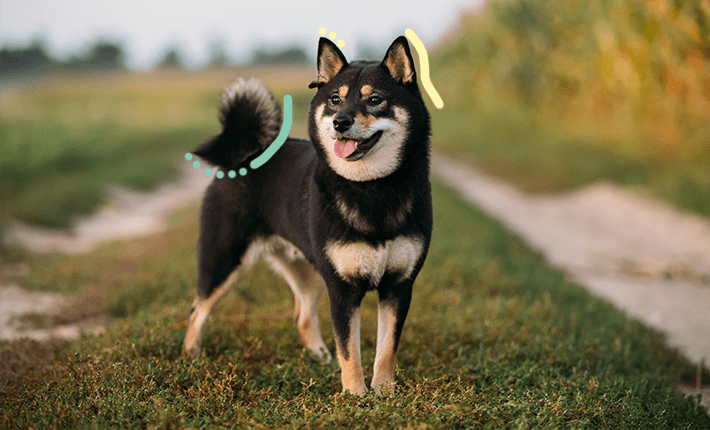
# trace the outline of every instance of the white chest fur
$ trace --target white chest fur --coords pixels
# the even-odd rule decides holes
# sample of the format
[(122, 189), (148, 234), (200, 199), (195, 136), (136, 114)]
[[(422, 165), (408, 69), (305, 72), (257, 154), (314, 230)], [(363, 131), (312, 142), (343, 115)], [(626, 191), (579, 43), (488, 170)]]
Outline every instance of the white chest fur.
[(344, 242), (340, 241), (328, 243), (325, 248), (326, 254), (336, 271), (344, 280), (349, 281), (355, 278), (368, 278), (377, 285), (385, 272), (400, 273), (399, 281), (409, 278), (423, 251), (424, 244), (419, 236), (407, 236), (390, 240), (376, 247), (364, 242)]

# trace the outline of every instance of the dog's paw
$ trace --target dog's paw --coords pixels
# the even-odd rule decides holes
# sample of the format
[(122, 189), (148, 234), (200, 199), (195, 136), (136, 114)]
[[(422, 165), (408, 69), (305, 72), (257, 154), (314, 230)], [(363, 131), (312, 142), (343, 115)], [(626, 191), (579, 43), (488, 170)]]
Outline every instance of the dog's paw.
[(364, 383), (362, 385), (350, 387), (351, 388), (343, 388), (343, 394), (348, 394), (357, 396), (362, 397), (364, 397), (368, 391)]
[(325, 347), (321, 347), (318, 351), (314, 351), (318, 357), (324, 364), (329, 364), (332, 360), (332, 356), (329, 350)]
[(200, 343), (192, 336), (186, 336), (186, 337), (183, 343), (183, 354), (187, 356), (192, 358), (196, 358), (200, 356), (201, 350)]
[(315, 355), (317, 359), (326, 364), (330, 363), (332, 360), (332, 356), (330, 352), (324, 343), (320, 342), (320, 345), (307, 346), (306, 348), (313, 354)]
[(378, 396), (382, 396), (393, 397), (395, 390), (395, 382), (386, 382), (379, 384), (375, 384), (373, 380), (371, 387)]

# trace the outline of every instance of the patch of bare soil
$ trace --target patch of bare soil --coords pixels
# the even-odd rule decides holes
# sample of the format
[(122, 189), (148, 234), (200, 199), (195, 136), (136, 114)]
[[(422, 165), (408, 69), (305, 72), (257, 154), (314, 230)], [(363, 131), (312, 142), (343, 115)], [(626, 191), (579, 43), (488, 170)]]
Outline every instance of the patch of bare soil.
[[(100, 210), (96, 214), (78, 219), (70, 232), (25, 225), (18, 222), (11, 223), (6, 230), (2, 241), (9, 246), (17, 246), (34, 253), (53, 253), (78, 254), (90, 251), (100, 244), (115, 240), (147, 235), (161, 231), (165, 226), (165, 218), (175, 210), (188, 206), (200, 198), (211, 179), (205, 176), (203, 171), (187, 167), (181, 181), (161, 186), (151, 193), (142, 193), (116, 187), (111, 190), (111, 205)], [(95, 302), (93, 295), (102, 293), (88, 288), (83, 289), (80, 297), (69, 298), (61, 294), (26, 290), (15, 284), (0, 285), (0, 340), (30, 339), (40, 341), (55, 339), (74, 339), (84, 334), (96, 334), (104, 330), (100, 309), (87, 302)]]
[[(593, 294), (608, 300), (631, 316), (665, 334), (669, 345), (677, 348), (693, 362), (710, 362), (710, 220), (701, 216), (680, 211), (668, 205), (636, 194), (612, 183), (596, 183), (569, 193), (552, 195), (533, 195), (525, 194), (506, 182), (489, 177), (473, 167), (436, 153), (432, 163), (433, 173), (454, 189), (458, 190), (464, 198), (498, 220), (544, 254), (552, 265), (563, 271)], [(703, 397), (706, 407), (710, 405), (710, 392)]]
[(47, 253), (54, 252), (72, 254), (88, 252), (101, 243), (145, 235), (162, 230), (165, 226), (165, 217), (177, 209), (187, 206), (200, 198), (212, 178), (204, 176), (204, 170), (191, 168), (187, 163), (180, 181), (163, 185), (152, 192), (139, 192), (114, 185), (109, 191), (111, 204), (94, 214), (78, 218), (69, 232), (29, 225), (17, 221), (11, 222), (4, 234), (3, 241), (6, 246), (16, 246), (34, 253)]

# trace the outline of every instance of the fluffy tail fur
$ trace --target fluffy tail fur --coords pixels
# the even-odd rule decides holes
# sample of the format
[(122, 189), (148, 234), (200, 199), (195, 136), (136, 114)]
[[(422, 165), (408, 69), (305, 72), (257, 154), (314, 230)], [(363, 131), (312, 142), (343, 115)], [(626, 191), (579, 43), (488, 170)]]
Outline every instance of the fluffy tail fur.
[(236, 169), (247, 161), (254, 158), (263, 152), (279, 134), (282, 121), (281, 108), (273, 96), (260, 81), (254, 78), (247, 80), (240, 78), (226, 89), (221, 97), (220, 118), (223, 128), (222, 132), (200, 146), (193, 153), (214, 165), (227, 169)]

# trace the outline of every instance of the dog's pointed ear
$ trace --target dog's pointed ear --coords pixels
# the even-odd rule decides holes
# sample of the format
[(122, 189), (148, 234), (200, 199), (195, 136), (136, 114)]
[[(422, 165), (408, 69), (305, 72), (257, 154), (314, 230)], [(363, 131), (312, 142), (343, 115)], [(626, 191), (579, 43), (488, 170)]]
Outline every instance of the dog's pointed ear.
[(319, 41), (317, 60), (317, 71), (318, 73), (317, 80), (309, 84), (309, 88), (320, 87), (324, 85), (334, 78), (343, 68), (347, 66), (347, 61), (338, 47), (332, 42), (329, 39), (321, 37)]
[(384, 66), (395, 80), (403, 84), (408, 84), (416, 81), (414, 62), (410, 51), (408, 42), (405, 36), (399, 36), (390, 46), (382, 62), (382, 66)]

